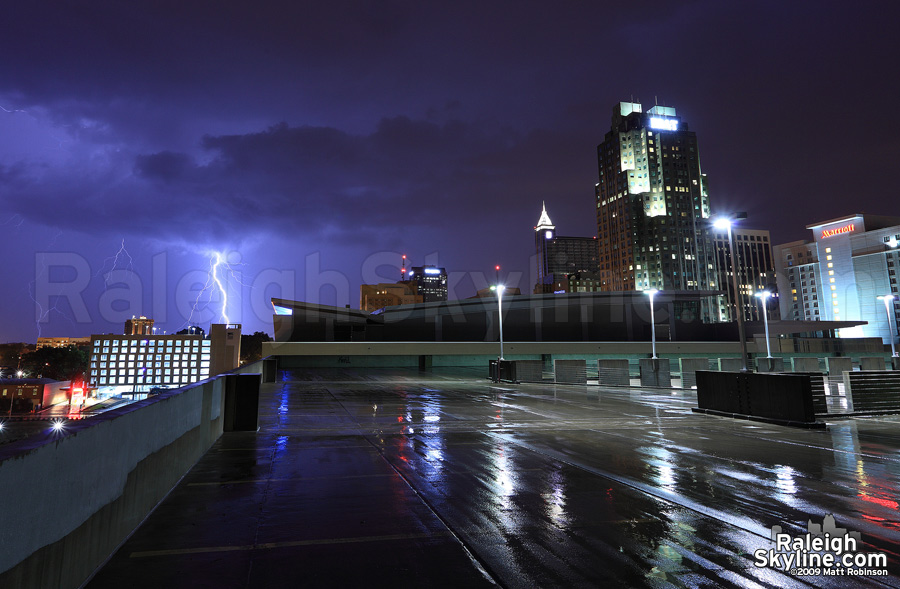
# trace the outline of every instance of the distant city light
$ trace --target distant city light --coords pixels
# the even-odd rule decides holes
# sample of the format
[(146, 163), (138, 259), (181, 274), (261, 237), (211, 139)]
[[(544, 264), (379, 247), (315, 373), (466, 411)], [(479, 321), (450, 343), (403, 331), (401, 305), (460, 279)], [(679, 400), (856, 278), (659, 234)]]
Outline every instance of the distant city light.
[(62, 430), (64, 428), (65, 424), (63, 420), (62, 419), (52, 420), (52, 429), (57, 432)]
[[(435, 268), (425, 268), (424, 271), (427, 274), (435, 275), (436, 274), (440, 274), (441, 272), (439, 269)], [(409, 273), (412, 274), (412, 272)]]

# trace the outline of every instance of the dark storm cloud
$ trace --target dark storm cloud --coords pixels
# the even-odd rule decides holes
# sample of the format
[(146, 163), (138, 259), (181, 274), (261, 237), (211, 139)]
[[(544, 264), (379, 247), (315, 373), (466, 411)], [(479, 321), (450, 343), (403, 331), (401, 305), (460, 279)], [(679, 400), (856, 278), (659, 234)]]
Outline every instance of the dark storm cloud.
[[(100, 231), (122, 215), (128, 215), (134, 228), (158, 235), (202, 218), (202, 225), (194, 224), (197, 234), (215, 238), (236, 226), (254, 232), (275, 230), (288, 236), (300, 226), (310, 236), (330, 235), (352, 240), (363, 239), (375, 232), (395, 232), (410, 224), (438, 218), (441, 224), (469, 221), (473, 210), (480, 215), (494, 213), (513, 197), (536, 203), (561, 187), (544, 176), (548, 167), (572, 156), (566, 152), (566, 138), (545, 130), (524, 136), (507, 129), (452, 121), (442, 124), (400, 116), (382, 120), (371, 135), (353, 135), (333, 128), (276, 126), (254, 134), (204, 137), (202, 144), (208, 161), (201, 165), (190, 154), (167, 152), (136, 155), (131, 174), (110, 183), (117, 171), (110, 169), (100, 177), (87, 174), (69, 178), (64, 189), (59, 178), (34, 176), (23, 184), (20, 175), (11, 173), (4, 194), (20, 195), (7, 203), (12, 210), (56, 225), (73, 221), (73, 211), (47, 207), (51, 201), (68, 196), (87, 205), (77, 216), (77, 226), (85, 231)], [(521, 171), (523, 160), (533, 162), (532, 170)], [(572, 190), (584, 182), (573, 178)]]

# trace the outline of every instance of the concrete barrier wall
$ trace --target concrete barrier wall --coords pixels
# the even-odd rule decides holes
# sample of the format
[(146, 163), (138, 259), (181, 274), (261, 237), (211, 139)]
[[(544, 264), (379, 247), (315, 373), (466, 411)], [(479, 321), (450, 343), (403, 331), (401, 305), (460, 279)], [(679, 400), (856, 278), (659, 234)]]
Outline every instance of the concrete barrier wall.
[(886, 366), (885, 359), (882, 357), (860, 357), (860, 370), (869, 371), (886, 371)]
[(791, 359), (792, 365), (792, 369), (794, 372), (813, 373), (819, 373), (821, 372), (819, 359), (811, 357), (795, 357)]
[(630, 371), (628, 359), (598, 359), (598, 380), (600, 385), (609, 386), (630, 386)]
[(0, 448), (0, 485), (8, 508), (0, 511), (0, 587), (77, 587), (93, 573), (223, 433), (226, 379), (237, 379), (237, 375), (221, 375), (216, 378), (165, 393), (82, 421), (69, 422), (64, 431), (28, 437)]
[(554, 374), (555, 382), (567, 384), (587, 384), (586, 360), (562, 360), (558, 359), (554, 361)]
[(709, 371), (710, 367), (708, 358), (680, 358), (679, 362), (682, 381), (682, 388), (689, 389), (696, 386), (696, 371), (701, 370)]
[(515, 379), (520, 382), (543, 382), (543, 362), (540, 360), (515, 360)]
[(719, 358), (718, 361), (720, 371), (729, 371), (727, 372), (736, 371), (740, 371), (742, 367), (741, 358)]
[(846, 371), (852, 371), (853, 367), (852, 358), (846, 357), (828, 357), (826, 360), (827, 371), (829, 376), (841, 376)]
[(649, 358), (641, 358), (639, 361), (641, 387), (671, 387), (670, 360), (666, 358), (659, 358), (655, 359)]
[(760, 357), (756, 359), (757, 361), (757, 372), (766, 373), (778, 373), (785, 372), (784, 359), (779, 357), (774, 357), (770, 358), (764, 357)]

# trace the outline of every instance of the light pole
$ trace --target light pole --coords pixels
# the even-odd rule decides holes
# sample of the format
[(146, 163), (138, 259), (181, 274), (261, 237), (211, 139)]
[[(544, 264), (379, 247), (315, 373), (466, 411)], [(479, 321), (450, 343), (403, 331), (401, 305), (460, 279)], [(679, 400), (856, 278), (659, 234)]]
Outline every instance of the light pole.
[(649, 296), (650, 302), (651, 326), (652, 357), (652, 359), (657, 359), (656, 348), (655, 322), (654, 305), (654, 297), (659, 291), (656, 289), (651, 289), (644, 292)]
[(888, 328), (892, 353), (892, 357), (898, 357), (898, 353), (896, 351), (894, 341), (894, 332), (891, 320), (892, 301), (895, 299), (894, 295), (886, 295), (877, 297), (879, 300), (883, 300), (885, 304), (888, 324)]
[(505, 285), (497, 285), (491, 286), (491, 290), (497, 292), (498, 298), (499, 333), (500, 351), (499, 361), (503, 361), (503, 340), (502, 317), (502, 294), (505, 289)]
[(756, 297), (760, 298), (762, 306), (763, 312), (767, 354), (767, 358), (771, 359), (772, 358), (771, 354), (767, 316), (767, 300), (771, 295), (770, 291), (762, 291), (755, 294)]
[(718, 229), (726, 229), (729, 248), (729, 253), (731, 260), (731, 268), (733, 281), (734, 301), (738, 326), (739, 338), (741, 346), (741, 371), (745, 372), (749, 371), (747, 363), (747, 352), (743, 316), (742, 299), (737, 276), (737, 264), (732, 236), (732, 228), (733, 220), (729, 218), (719, 218), (714, 223), (714, 227)]

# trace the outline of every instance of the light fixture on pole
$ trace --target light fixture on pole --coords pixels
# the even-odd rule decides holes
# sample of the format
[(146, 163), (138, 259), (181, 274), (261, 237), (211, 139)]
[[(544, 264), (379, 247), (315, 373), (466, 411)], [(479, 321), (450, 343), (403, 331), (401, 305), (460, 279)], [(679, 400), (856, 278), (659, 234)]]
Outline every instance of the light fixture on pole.
[(650, 302), (651, 326), (652, 357), (652, 359), (657, 359), (656, 348), (655, 316), (654, 311), (654, 297), (659, 292), (658, 289), (651, 289), (643, 292), (649, 296)]
[(884, 301), (886, 310), (888, 324), (888, 328), (892, 353), (892, 357), (898, 357), (894, 342), (894, 331), (892, 327), (891, 314), (892, 316), (892, 303), (895, 298), (895, 295), (886, 295), (882, 296), (878, 296), (877, 298)]
[(505, 285), (496, 285), (490, 287), (492, 291), (497, 291), (498, 300), (499, 333), (500, 349), (499, 361), (503, 361), (503, 336), (502, 313), (502, 294), (505, 289)]
[(755, 294), (756, 297), (760, 298), (762, 306), (763, 312), (767, 354), (767, 358), (771, 359), (772, 358), (770, 346), (769, 332), (767, 316), (767, 300), (772, 294), (768, 291), (762, 291)]
[(714, 223), (714, 227), (721, 230), (726, 229), (729, 249), (729, 255), (731, 259), (731, 268), (733, 283), (735, 313), (738, 325), (738, 333), (741, 346), (741, 371), (745, 372), (749, 371), (747, 360), (747, 351), (743, 318), (742, 296), (739, 287), (737, 275), (737, 264), (732, 236), (732, 225), (734, 221), (730, 218), (724, 217), (720, 217)]

